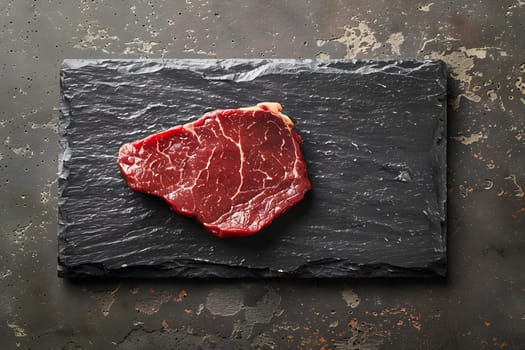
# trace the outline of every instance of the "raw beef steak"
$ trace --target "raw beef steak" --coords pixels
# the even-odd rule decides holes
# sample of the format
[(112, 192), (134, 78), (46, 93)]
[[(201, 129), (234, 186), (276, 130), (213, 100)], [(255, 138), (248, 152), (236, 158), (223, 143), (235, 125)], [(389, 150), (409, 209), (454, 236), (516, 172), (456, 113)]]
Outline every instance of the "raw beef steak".
[(118, 165), (129, 186), (134, 190), (163, 197), (175, 212), (194, 217), (212, 233), (220, 238), (251, 235), (265, 227), (276, 217), (300, 201), (311, 187), (300, 146), (301, 138), (293, 129), (293, 122), (281, 112), (282, 108), (279, 103), (261, 103), (253, 107), (209, 112), (195, 122), (177, 126), (168, 130), (122, 146), (119, 153)]

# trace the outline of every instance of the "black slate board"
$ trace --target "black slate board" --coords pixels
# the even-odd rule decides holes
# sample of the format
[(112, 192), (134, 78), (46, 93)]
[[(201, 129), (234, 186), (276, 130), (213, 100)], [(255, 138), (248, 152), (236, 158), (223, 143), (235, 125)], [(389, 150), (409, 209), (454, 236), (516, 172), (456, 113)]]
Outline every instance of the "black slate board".
[[(268, 277), (283, 276), (308, 277), (444, 276), (446, 271), (446, 69), (441, 61), (410, 61), (214, 60), (65, 60), (61, 72), (62, 102), (60, 119), (58, 272), (61, 277), (96, 276), (147, 277)], [(122, 144), (194, 119), (213, 109), (245, 107), (262, 101), (279, 101), (295, 123), (297, 131), (303, 138), (302, 146), (313, 188), (301, 203), (287, 212), (263, 231), (252, 237), (220, 240), (211, 236), (197, 222), (174, 213), (160, 199), (129, 190), (116, 165), (117, 151)]]

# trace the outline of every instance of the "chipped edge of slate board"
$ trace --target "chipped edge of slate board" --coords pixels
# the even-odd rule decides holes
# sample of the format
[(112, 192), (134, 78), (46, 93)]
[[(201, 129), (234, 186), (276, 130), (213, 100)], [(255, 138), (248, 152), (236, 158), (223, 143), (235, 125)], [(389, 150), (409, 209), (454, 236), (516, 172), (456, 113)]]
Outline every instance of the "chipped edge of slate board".
[(438, 182), (437, 200), (441, 207), (442, 215), (440, 222), (441, 230), (442, 254), (443, 258), (442, 261), (436, 261), (437, 264), (442, 266), (436, 266), (435, 272), (438, 276), (447, 278), (448, 274), (448, 203), (447, 199), (448, 189), (448, 117), (448, 68), (445, 62), (441, 60), (434, 60), (440, 65), (442, 74), (441, 78), (444, 85), (444, 95), (438, 99), (444, 104), (441, 113), (439, 127), (436, 131), (435, 139), (439, 146), (435, 148), (436, 158), (435, 164), (441, 164), (441, 175)]
[[(57, 272), (59, 277), (76, 279), (105, 278), (167, 278), (171, 277), (194, 278), (318, 278), (322, 270), (324, 278), (385, 278), (383, 277), (412, 278), (447, 277), (447, 175), (447, 80), (448, 74), (446, 64), (440, 60), (387, 60), (381, 61), (358, 59), (349, 60), (339, 59), (324, 60), (306, 59), (301, 60), (291, 59), (64, 59), (60, 71), (60, 115), (58, 125), (59, 144), (58, 167), (58, 240)], [(185, 68), (193, 66), (198, 62), (209, 67), (219, 64), (223, 70), (231, 70), (233, 67), (255, 62), (260, 64), (256, 68), (242, 74), (234, 73), (212, 77), (203, 77), (209, 80), (228, 80), (241, 81), (245, 79), (252, 80), (262, 75), (273, 73), (276, 66), (293, 63), (315, 64), (322, 63), (326, 64), (351, 63), (363, 65), (374, 63), (390, 64), (409, 63), (419, 64), (428, 62), (440, 64), (441, 75), (440, 79), (445, 87), (445, 94), (440, 99), (443, 105), (439, 126), (436, 130), (435, 139), (438, 145), (434, 150), (435, 165), (441, 165), (440, 170), (441, 174), (437, 193), (443, 214), (440, 220), (443, 255), (443, 259), (437, 259), (427, 266), (419, 268), (405, 268), (384, 263), (363, 265), (355, 264), (343, 259), (329, 259), (307, 262), (295, 270), (286, 273), (266, 268), (255, 268), (243, 267), (184, 259), (177, 259), (167, 264), (151, 266), (137, 266), (114, 269), (109, 269), (98, 263), (77, 265), (73, 268), (62, 263), (61, 257), (66, 239), (62, 233), (68, 226), (63, 218), (61, 208), (65, 203), (62, 193), (67, 186), (69, 171), (68, 162), (71, 157), (67, 130), (71, 116), (69, 102), (62, 92), (63, 70), (77, 68), (93, 63), (118, 62), (141, 63), (142, 67), (146, 63), (177, 63)], [(145, 70), (127, 71), (131, 73), (146, 73), (153, 72), (146, 68)], [(207, 273), (203, 273), (207, 268), (211, 268)], [(260, 69), (267, 66), (273, 69)], [(236, 272), (234, 277), (232, 277), (232, 271)]]
[(65, 244), (65, 238), (63, 232), (65, 232), (67, 226), (63, 217), (62, 207), (65, 205), (65, 200), (62, 194), (67, 186), (67, 181), (69, 174), (69, 169), (68, 162), (71, 157), (71, 151), (68, 138), (67, 129), (69, 125), (71, 117), (69, 103), (62, 92), (63, 90), (63, 69), (65, 65), (65, 60), (60, 70), (60, 99), (58, 127), (59, 144), (58, 157), (58, 204), (57, 217), (58, 225), (57, 244), (58, 252), (57, 261), (58, 263), (57, 268), (58, 276), (62, 277), (70, 273), (70, 269), (61, 261), (61, 256), (63, 252)]
[[(295, 270), (288, 272), (281, 272), (265, 268), (254, 268), (242, 267), (183, 259), (178, 259), (169, 264), (157, 265), (153, 268), (149, 266), (136, 266), (109, 270), (100, 264), (86, 264), (78, 265), (75, 269), (65, 268), (59, 269), (58, 277), (79, 279), (102, 278), (178, 278), (226, 278), (231, 279), (244, 278), (331, 278), (428, 278), (440, 276), (446, 277), (446, 264), (440, 260), (424, 268), (404, 268), (383, 263), (377, 264), (357, 265), (341, 259), (327, 259), (307, 263)], [(323, 271), (322, 277), (320, 277), (320, 271)], [(234, 271), (235, 277), (232, 277)]]

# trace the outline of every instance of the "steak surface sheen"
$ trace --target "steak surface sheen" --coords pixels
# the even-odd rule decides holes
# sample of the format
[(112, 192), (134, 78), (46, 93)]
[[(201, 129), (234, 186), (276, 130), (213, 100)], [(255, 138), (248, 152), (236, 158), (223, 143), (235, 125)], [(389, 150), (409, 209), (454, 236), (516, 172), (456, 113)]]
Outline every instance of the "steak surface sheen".
[(278, 216), (300, 201), (311, 187), (307, 174), (306, 165), (300, 147), (301, 138), (294, 130), (293, 122), (281, 112), (282, 108), (279, 103), (261, 103), (252, 107), (208, 112), (196, 121), (170, 129), (134, 142), (124, 144), (119, 151), (118, 165), (130, 188), (134, 190), (162, 197), (174, 211), (197, 219), (213, 234), (220, 238), (251, 235), (256, 233), (269, 224)]

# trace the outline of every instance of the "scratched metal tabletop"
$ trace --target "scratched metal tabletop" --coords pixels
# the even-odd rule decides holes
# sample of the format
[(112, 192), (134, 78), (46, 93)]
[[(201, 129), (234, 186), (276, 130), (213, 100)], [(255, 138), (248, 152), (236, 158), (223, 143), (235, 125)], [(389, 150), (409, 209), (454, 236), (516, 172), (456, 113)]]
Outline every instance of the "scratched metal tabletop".
[[(525, 227), (525, 92), (524, 1), (363, 1), (111, 1), (107, 0), (57, 1), (26, 1), (0, 0), (0, 222), (0, 343), (3, 349), (296, 349), (518, 349), (525, 345)], [(449, 245), (449, 278), (445, 281), (421, 280), (134, 280), (72, 283), (57, 277), (57, 129), (59, 94), (58, 69), (63, 58), (204, 58), (434, 58), (443, 60), (449, 66)]]

